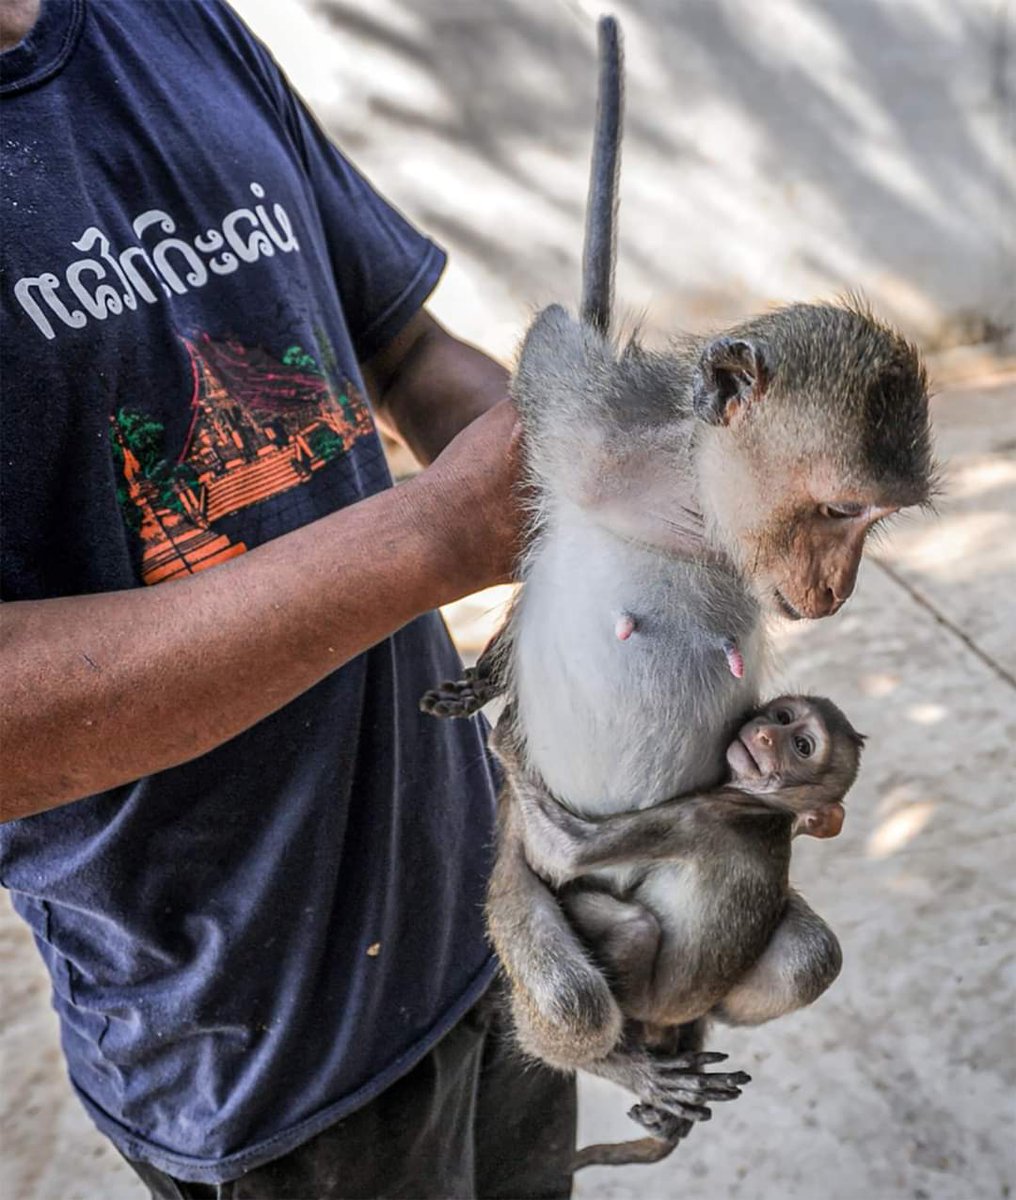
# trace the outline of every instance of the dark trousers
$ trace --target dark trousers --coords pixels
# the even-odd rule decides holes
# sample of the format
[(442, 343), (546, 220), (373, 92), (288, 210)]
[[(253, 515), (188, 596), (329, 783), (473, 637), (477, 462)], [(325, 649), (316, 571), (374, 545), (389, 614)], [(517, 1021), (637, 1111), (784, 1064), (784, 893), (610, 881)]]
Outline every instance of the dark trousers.
[(181, 1182), (142, 1162), (128, 1160), (156, 1200), (363, 1200), (370, 1198), (413, 1200), (563, 1200), (571, 1194), (571, 1164), (575, 1147), (576, 1100), (574, 1080), (522, 1059), (512, 1045), (496, 985), (414, 1069), (367, 1105), (284, 1156), (218, 1186)]

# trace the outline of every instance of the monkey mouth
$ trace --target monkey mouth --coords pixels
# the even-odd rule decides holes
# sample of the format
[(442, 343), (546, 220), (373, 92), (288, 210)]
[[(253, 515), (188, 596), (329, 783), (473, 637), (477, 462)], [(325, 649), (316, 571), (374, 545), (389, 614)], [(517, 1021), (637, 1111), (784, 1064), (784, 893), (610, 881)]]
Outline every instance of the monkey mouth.
[(729, 748), (727, 756), (731, 766), (736, 768), (743, 772), (747, 766), (749, 771), (760, 775), (764, 773), (758, 760), (750, 745), (742, 736), (738, 736)]
[(796, 621), (803, 619), (803, 615), (795, 608), (794, 608), (778, 589), (774, 589), (774, 593), (778, 606), (784, 615), (790, 619)]

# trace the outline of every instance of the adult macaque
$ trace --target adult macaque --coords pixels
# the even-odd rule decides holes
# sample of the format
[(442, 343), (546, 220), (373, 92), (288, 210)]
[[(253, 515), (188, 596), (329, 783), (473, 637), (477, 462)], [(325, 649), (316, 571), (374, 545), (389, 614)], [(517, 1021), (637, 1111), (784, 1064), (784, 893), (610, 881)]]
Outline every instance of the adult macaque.
[[(925, 374), (915, 348), (857, 305), (794, 305), (746, 322), (719, 337), (681, 339), (668, 352), (650, 352), (633, 339), (619, 346), (610, 337), (610, 277), (616, 155), (619, 140), (620, 64), (616, 25), (601, 21), (601, 102), (593, 171), (581, 321), (554, 305), (537, 316), (525, 339), (511, 389), (524, 424), (526, 464), (534, 498), (534, 535), (521, 567), (522, 588), (505, 627), (467, 679), (428, 695), (423, 707), (440, 715), (467, 715), (499, 692), (508, 700), (496, 736), (510, 763), (502, 805), (502, 834), (487, 907), (491, 936), (510, 982), (513, 1015), (521, 1047), (552, 1065), (605, 1072), (641, 1097), (667, 1095), (668, 1103), (650, 1103), (683, 1121), (702, 1102), (737, 1094), (737, 1074), (703, 1075), (698, 1024), (666, 1035), (667, 1055), (626, 1039), (626, 1007), (529, 861), (514, 796), (517, 778), (533, 779), (572, 814), (595, 819), (630, 813), (720, 784), (726, 748), (742, 714), (756, 707), (766, 662), (766, 617), (813, 618), (833, 615), (852, 594), (866, 538), (875, 526), (902, 508), (928, 502), (934, 477)], [(635, 903), (658, 926), (661, 947), (678, 947), (696, 914), (686, 865), (663, 860), (647, 873), (626, 865), (596, 868), (603, 890)], [(675, 1004), (667, 1011), (679, 1022), (696, 1006)], [(767, 807), (758, 822), (787, 820)]]

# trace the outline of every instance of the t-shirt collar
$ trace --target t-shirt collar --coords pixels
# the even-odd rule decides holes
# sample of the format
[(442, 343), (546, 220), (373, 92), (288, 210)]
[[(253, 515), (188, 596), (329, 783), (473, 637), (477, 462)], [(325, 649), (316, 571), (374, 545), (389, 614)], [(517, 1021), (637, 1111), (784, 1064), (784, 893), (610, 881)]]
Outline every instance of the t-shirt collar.
[(17, 45), (0, 55), (0, 95), (11, 95), (41, 84), (58, 72), (64, 65), (76, 46), (84, 21), (86, 0), (42, 0), (40, 14), (29, 34)]

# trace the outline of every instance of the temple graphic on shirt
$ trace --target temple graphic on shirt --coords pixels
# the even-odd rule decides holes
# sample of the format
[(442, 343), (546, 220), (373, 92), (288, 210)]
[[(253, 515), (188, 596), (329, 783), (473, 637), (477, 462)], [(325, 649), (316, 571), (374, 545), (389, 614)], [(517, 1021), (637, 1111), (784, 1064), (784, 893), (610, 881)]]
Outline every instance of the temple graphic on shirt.
[(123, 477), (117, 493), (125, 519), (141, 540), (141, 577), (145, 584), (160, 583), (219, 563), (243, 553), (248, 547), (215, 528), (216, 521), (301, 486), (329, 462), (346, 453), (358, 439), (374, 430), (369, 410), (361, 395), (349, 382), (338, 395), (313, 358), (295, 345), (279, 361), (262, 349), (202, 337), (182, 340), (192, 365), (191, 425), (181, 455), (173, 462), (165, 458), (163, 424), (143, 412), (124, 407), (112, 415), (112, 447)]

